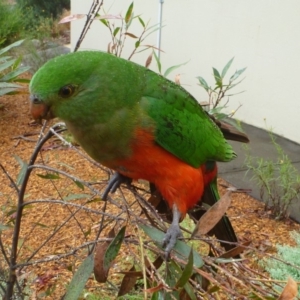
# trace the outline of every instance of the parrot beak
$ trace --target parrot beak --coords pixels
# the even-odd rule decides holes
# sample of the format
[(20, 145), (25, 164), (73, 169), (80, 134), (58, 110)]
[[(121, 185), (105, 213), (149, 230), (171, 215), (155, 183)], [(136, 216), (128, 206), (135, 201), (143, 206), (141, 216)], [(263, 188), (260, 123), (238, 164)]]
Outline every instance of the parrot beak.
[(30, 110), (32, 115), (35, 120), (40, 120), (44, 119), (48, 120), (54, 118), (49, 106), (47, 105), (37, 97), (35, 95), (31, 95), (30, 98)]

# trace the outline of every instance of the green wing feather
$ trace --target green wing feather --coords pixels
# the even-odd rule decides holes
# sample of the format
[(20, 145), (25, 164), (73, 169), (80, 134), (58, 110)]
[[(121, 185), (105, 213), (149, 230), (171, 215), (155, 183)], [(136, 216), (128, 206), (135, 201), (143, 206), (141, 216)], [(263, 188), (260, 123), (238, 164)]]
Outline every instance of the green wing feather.
[(148, 105), (147, 112), (156, 123), (156, 140), (158, 144), (179, 158), (197, 168), (208, 160), (225, 161), (230, 161), (236, 156), (232, 148), (225, 139), (221, 131), (202, 108), (200, 104), (188, 93), (184, 89), (172, 82), (148, 70), (147, 75), (147, 81), (145, 95)]

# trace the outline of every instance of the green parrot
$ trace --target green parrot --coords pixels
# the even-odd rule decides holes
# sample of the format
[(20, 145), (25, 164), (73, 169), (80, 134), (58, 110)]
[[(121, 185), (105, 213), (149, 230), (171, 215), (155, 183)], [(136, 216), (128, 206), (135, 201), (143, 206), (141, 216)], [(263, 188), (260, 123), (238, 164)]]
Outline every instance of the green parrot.
[(196, 205), (203, 195), (205, 184), (202, 166), (209, 161), (229, 161), (237, 156), (227, 142), (218, 126), (201, 107), (194, 97), (181, 87), (147, 68), (104, 52), (92, 51), (82, 51), (57, 57), (49, 61), (36, 72), (30, 83), (30, 91), (31, 113), (35, 119), (49, 119), (57, 117), (64, 121), (68, 129), (85, 151), (96, 161), (126, 177), (133, 179), (144, 179), (154, 184), (168, 204), (172, 211), (173, 219), (162, 243), (168, 256), (181, 234), (179, 223), (189, 209)]

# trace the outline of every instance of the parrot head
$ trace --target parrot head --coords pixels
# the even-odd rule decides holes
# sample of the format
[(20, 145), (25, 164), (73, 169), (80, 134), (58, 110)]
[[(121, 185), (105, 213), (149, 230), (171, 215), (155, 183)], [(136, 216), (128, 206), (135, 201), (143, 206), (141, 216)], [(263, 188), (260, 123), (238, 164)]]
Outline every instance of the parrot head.
[(59, 56), (50, 60), (39, 69), (34, 75), (30, 83), (29, 89), (30, 93), (30, 108), (33, 118), (37, 120), (54, 118), (58, 117), (65, 121), (73, 117), (75, 118), (74, 113), (78, 114), (84, 110), (87, 105), (92, 106), (91, 99), (96, 98), (91, 96), (91, 93), (99, 93), (99, 90), (102, 88), (95, 79), (95, 66), (99, 65), (98, 56), (89, 53), (81, 52), (77, 52)]

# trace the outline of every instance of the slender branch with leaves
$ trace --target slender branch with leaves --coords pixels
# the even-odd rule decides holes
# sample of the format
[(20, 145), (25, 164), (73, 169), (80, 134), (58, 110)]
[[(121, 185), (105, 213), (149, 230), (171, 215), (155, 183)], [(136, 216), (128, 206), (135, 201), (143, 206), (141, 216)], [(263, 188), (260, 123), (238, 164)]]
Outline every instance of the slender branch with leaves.
[[(229, 97), (242, 93), (243, 92), (229, 94), (230, 90), (240, 84), (244, 79), (237, 81), (247, 68), (243, 68), (236, 71), (234, 73), (229, 79), (227, 83), (225, 83), (225, 76), (227, 75), (228, 71), (232, 64), (234, 57), (228, 61), (228, 62), (224, 67), (221, 72), (214, 68), (213, 69), (213, 74), (215, 82), (215, 86), (213, 87), (209, 86), (207, 82), (203, 77), (199, 76), (197, 78), (201, 87), (204, 88), (208, 95), (209, 110), (211, 114), (213, 114), (217, 119), (221, 119), (228, 118), (232, 117), (240, 107), (240, 106), (233, 112), (226, 114), (222, 112), (226, 106), (229, 100)], [(224, 98), (228, 98), (225, 103), (220, 103)]]

